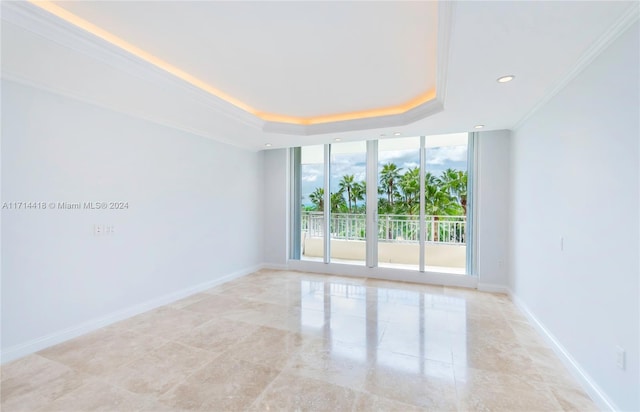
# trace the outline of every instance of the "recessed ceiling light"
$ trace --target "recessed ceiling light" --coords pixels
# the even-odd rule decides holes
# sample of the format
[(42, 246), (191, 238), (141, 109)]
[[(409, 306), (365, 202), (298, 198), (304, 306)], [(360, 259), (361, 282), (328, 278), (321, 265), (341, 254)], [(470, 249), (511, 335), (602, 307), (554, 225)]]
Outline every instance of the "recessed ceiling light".
[(267, 143), (266, 142), (265, 147), (270, 147), (273, 145), (271, 143)]
[(513, 75), (505, 75), (507, 76), (503, 76), (497, 79), (497, 82), (502, 83), (506, 83), (511, 81), (516, 77)]
[(477, 125), (473, 127), (476, 129), (480, 129), (484, 128), (484, 125)]
[(340, 142), (341, 140), (341, 138), (336, 138), (334, 139), (336, 142)]
[(400, 132), (396, 132), (395, 131), (394, 136), (399, 136), (402, 134)]

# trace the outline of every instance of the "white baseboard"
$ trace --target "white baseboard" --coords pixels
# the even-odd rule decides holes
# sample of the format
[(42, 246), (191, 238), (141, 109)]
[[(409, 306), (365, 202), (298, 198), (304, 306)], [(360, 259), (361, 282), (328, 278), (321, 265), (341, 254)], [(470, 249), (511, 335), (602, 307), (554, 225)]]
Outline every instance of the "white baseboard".
[(553, 350), (570, 372), (578, 381), (596, 404), (600, 410), (607, 411), (618, 411), (619, 409), (615, 404), (580, 365), (568, 351), (544, 325), (536, 317), (522, 300), (510, 290), (508, 290), (511, 299), (527, 318), (532, 325), (544, 338)]
[(252, 273), (264, 267), (264, 265), (256, 265), (229, 274), (176, 292), (170, 293), (116, 312), (94, 319), (82, 323), (8, 348), (0, 352), (0, 363), (3, 364), (31, 354), (46, 348), (96, 330), (114, 323), (165, 305), (189, 296)]
[(503, 285), (498, 284), (484, 283), (479, 282), (477, 285), (477, 289), (478, 291), (494, 293), (510, 294), (510, 292), (509, 288)]

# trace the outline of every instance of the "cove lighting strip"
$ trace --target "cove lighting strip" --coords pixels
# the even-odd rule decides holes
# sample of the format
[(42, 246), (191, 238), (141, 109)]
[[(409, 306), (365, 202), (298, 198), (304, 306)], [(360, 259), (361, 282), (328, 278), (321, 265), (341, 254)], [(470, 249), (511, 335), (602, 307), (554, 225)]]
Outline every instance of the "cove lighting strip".
[(157, 57), (141, 49), (113, 34), (66, 10), (50, 1), (29, 0), (30, 3), (103, 40), (130, 53), (147, 62), (179, 78), (196, 87), (268, 122), (288, 123), (298, 125), (310, 125), (369, 118), (401, 114), (435, 98), (436, 94), (435, 89), (430, 90), (401, 105), (382, 108), (310, 117), (299, 117), (261, 111), (214, 87), (200, 79)]

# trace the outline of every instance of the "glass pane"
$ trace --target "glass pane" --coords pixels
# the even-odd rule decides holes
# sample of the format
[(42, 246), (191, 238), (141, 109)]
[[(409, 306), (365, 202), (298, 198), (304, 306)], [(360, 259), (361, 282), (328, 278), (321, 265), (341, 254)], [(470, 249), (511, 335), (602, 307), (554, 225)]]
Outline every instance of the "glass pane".
[(301, 181), (301, 233), (301, 260), (306, 260), (323, 261), (324, 251), (324, 220), (323, 216), (324, 204), (323, 196), (324, 196), (324, 145), (318, 145), (316, 146), (307, 146), (301, 148), (301, 166), (300, 171)]
[(366, 141), (331, 144), (331, 177), (330, 181), (331, 195), (331, 262), (340, 263), (353, 263), (364, 264), (366, 256), (366, 187), (365, 183), (366, 171)]
[(420, 137), (379, 140), (378, 146), (378, 265), (382, 267), (391, 267), (417, 270), (419, 266), (420, 169)]
[(425, 247), (425, 257), (426, 271), (433, 271), (464, 274), (466, 270), (467, 179), (468, 175), (467, 164), (467, 155), (468, 135), (464, 133), (447, 135), (431, 136), (426, 137), (426, 184), (425, 188), (427, 241)]

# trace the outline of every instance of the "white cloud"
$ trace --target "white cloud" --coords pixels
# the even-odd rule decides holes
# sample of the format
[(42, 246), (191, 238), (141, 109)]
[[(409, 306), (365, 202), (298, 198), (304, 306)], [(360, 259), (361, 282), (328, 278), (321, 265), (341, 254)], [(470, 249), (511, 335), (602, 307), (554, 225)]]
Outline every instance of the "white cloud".
[(395, 163), (399, 166), (403, 166), (405, 162), (419, 162), (419, 149), (415, 150), (401, 150), (381, 151), (378, 155), (378, 161), (381, 163), (387, 163), (391, 162)]
[(427, 154), (426, 163), (433, 165), (439, 165), (444, 164), (448, 162), (457, 162), (466, 161), (467, 155), (467, 146), (448, 146), (442, 147), (434, 148), (427, 150)]

